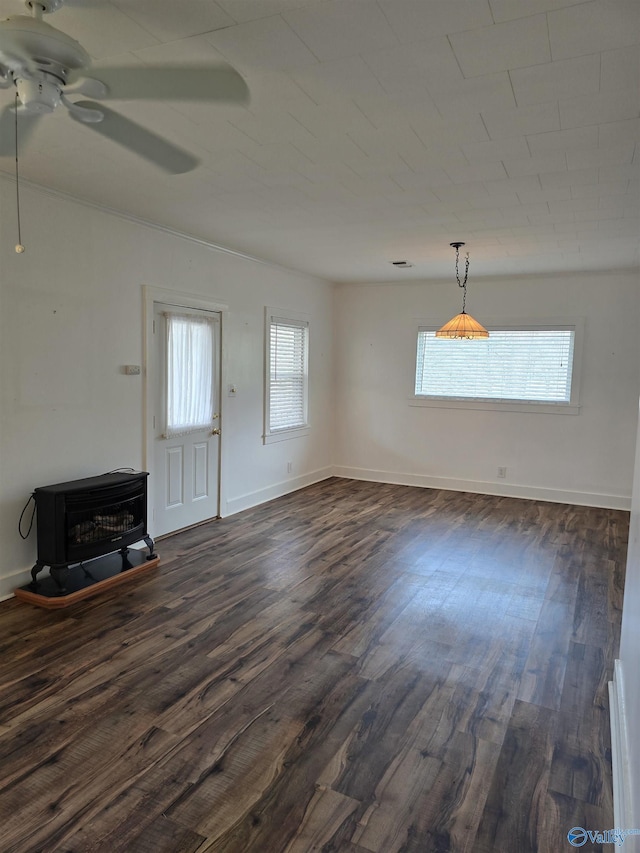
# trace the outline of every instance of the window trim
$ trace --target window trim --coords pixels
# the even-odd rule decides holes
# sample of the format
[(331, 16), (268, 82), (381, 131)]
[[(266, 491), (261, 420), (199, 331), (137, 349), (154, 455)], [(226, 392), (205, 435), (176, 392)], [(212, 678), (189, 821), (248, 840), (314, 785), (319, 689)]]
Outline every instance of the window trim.
[[(264, 372), (263, 441), (265, 445), (305, 436), (310, 433), (311, 427), (309, 415), (309, 364), (310, 342), (310, 328), (309, 315), (301, 312), (265, 306), (264, 363)], [(270, 379), (271, 355), (271, 327), (274, 320), (298, 326), (303, 325), (307, 329), (306, 339), (304, 395), (305, 417), (305, 422), (303, 426), (287, 428), (271, 431), (270, 426), (270, 392), (271, 388)]]
[(483, 324), (489, 331), (528, 330), (571, 330), (575, 332), (571, 392), (570, 402), (547, 402), (462, 398), (415, 395), (417, 360), (417, 343), (419, 331), (436, 331), (442, 324), (431, 319), (414, 319), (413, 349), (411, 359), (412, 368), (409, 403), (413, 407), (423, 407), (488, 411), (499, 411), (544, 414), (579, 415), (582, 405), (580, 401), (582, 353), (584, 333), (584, 316), (567, 320), (560, 318), (530, 320), (508, 319), (509, 320), (483, 318)]

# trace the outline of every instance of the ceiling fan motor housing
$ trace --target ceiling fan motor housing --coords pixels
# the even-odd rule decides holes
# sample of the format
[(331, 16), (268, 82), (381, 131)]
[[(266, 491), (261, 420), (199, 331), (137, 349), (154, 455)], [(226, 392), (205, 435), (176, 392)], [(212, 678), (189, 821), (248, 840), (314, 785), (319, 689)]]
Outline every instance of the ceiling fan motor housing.
[(62, 74), (62, 83), (66, 82), (67, 71), (88, 67), (91, 63), (91, 58), (79, 42), (43, 21), (26, 16), (13, 16), (3, 22), (0, 34), (0, 56), (4, 53), (24, 60), (24, 66), (35, 65), (38, 69), (58, 75)]

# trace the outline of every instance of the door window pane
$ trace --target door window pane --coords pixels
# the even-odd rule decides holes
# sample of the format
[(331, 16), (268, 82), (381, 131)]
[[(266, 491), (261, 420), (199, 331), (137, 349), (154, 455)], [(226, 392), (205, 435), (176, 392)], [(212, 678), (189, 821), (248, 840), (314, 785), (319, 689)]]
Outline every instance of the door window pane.
[(213, 390), (214, 382), (214, 319), (195, 315), (183, 315), (167, 313), (166, 318), (167, 339), (166, 390), (166, 424), (165, 437), (180, 435), (212, 427), (214, 410)]

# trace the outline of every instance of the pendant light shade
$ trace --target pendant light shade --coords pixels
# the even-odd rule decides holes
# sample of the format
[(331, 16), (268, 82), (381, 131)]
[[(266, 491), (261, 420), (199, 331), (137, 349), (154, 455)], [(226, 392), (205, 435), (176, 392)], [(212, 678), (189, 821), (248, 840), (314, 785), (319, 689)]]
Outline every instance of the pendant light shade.
[(454, 317), (443, 326), (436, 333), (436, 337), (449, 338), (465, 338), (469, 339), (484, 338), (488, 338), (489, 334), (487, 330), (470, 315), (465, 312), (462, 312)]
[(465, 310), (468, 272), (469, 266), (469, 256), (467, 252), (464, 278), (461, 282), (459, 271), (459, 248), (465, 245), (462, 241), (449, 244), (456, 249), (456, 275), (458, 286), (464, 289), (462, 311), (445, 324), (435, 333), (435, 337), (454, 339), (477, 339), (489, 337), (489, 332)]

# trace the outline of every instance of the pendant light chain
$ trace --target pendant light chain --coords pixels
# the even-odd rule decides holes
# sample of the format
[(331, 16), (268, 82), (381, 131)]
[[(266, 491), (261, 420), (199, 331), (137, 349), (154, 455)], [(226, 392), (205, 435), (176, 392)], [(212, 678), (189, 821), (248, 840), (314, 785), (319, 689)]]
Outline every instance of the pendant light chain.
[(15, 165), (16, 187), (16, 203), (17, 219), (18, 241), (14, 250), (18, 253), (24, 253), (24, 247), (21, 240), (20, 196), (19, 193), (19, 177), (18, 154), (18, 116), (19, 96), (16, 91), (16, 100), (14, 112), (15, 122), (14, 121), (15, 133)]
[(459, 273), (459, 245), (455, 245), (456, 255), (455, 267), (458, 286), (463, 288), (463, 294), (462, 313), (465, 313), (467, 290), (467, 284), (469, 265), (469, 252), (466, 253), (466, 258), (464, 280), (461, 281)]

